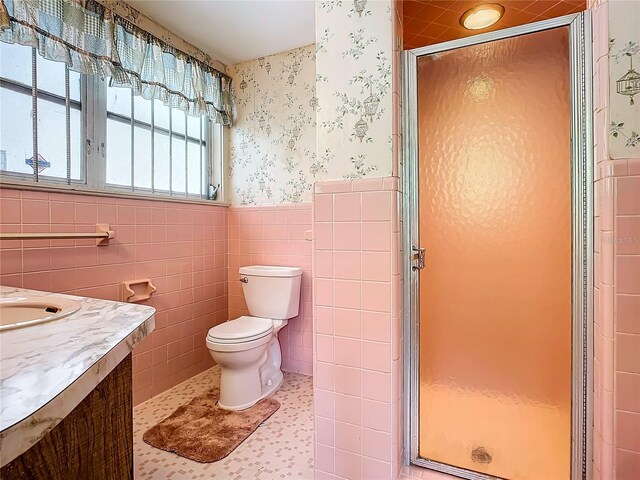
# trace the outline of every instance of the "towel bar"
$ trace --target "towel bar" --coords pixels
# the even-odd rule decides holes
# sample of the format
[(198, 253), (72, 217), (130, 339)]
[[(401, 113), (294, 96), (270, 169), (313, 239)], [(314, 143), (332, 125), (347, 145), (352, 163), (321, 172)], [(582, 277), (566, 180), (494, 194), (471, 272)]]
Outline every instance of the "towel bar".
[(31, 233), (0, 233), (0, 240), (24, 240), (47, 239), (96, 239), (96, 245), (106, 245), (110, 239), (115, 237), (114, 231), (109, 229), (109, 224), (96, 224), (96, 233), (71, 232), (73, 233), (53, 232)]

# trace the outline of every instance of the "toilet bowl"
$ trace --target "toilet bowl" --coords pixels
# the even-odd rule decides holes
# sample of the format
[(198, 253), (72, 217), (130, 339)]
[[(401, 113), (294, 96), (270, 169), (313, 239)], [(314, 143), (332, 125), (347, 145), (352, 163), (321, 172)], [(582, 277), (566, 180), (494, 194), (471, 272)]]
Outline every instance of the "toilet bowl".
[(225, 322), (210, 329), (206, 339), (206, 344), (213, 359), (220, 367), (221, 371), (219, 407), (231, 410), (242, 410), (250, 407), (260, 400), (273, 394), (282, 384), (281, 355), (278, 332), (288, 323), (288, 319), (298, 316), (300, 293), (300, 287), (302, 270), (297, 267), (253, 266), (240, 268), (240, 279), (250, 315)]

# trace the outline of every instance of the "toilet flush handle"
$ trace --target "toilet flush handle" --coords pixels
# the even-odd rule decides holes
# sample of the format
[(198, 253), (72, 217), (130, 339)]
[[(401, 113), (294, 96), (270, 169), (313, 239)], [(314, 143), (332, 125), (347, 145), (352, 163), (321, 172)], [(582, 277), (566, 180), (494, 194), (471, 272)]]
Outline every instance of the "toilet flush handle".
[(248, 278), (246, 277), (242, 277), (238, 280), (243, 283), (248, 283)]

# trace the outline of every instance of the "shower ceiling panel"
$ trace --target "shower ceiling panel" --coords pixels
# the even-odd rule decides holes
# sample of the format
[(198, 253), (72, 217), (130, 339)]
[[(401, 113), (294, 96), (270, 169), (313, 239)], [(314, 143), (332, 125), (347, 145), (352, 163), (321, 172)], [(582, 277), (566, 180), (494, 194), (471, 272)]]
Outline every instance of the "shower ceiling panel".
[[(418, 0), (404, 0), (403, 8), (404, 49), (411, 49), (465, 37), (484, 32), (512, 27), (520, 25), (580, 12), (586, 9), (586, 0), (496, 0), (474, 1)], [(505, 12), (503, 16), (494, 26), (481, 30), (468, 30), (461, 26), (459, 22), (461, 16), (469, 9), (487, 3), (498, 3), (505, 7)]]

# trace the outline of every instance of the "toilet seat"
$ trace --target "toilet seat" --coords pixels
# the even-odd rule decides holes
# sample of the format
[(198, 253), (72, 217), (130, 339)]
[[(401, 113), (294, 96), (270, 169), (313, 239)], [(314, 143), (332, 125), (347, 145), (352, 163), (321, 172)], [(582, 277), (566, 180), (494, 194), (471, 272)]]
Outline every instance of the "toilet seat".
[(244, 316), (238, 317), (240, 318), (225, 322), (210, 329), (207, 336), (207, 341), (216, 344), (234, 344), (250, 342), (272, 334), (274, 326), (272, 320), (258, 317)]

